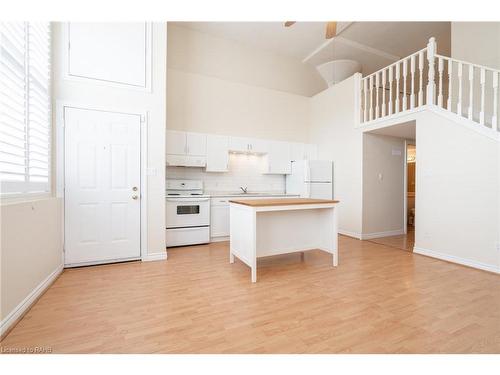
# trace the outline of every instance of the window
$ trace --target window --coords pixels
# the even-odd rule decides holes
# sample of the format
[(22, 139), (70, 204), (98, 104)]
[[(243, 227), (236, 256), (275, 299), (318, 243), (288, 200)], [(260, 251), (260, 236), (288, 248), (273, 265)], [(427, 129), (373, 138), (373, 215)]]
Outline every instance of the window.
[(2, 197), (16, 195), (34, 193), (46, 193), (50, 191), (50, 162), (51, 154), (50, 147), (51, 125), (50, 64), (50, 23), (12, 22), (0, 22), (0, 29), (0, 180)]

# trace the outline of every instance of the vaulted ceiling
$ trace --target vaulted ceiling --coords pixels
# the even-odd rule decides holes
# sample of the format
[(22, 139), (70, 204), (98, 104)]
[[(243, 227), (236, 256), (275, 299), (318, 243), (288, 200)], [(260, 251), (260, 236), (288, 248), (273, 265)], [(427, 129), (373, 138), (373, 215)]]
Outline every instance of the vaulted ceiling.
[(268, 50), (297, 59), (313, 66), (332, 60), (345, 59), (352, 59), (361, 63), (363, 74), (369, 74), (399, 59), (425, 47), (430, 37), (434, 36), (437, 40), (438, 52), (444, 55), (450, 55), (450, 42), (451, 26), (449, 22), (339, 22), (336, 37), (329, 40), (325, 40), (325, 22), (303, 22), (299, 21), (291, 27), (285, 28), (282, 22), (174, 22), (178, 26), (185, 27), (216, 36), (225, 38)]

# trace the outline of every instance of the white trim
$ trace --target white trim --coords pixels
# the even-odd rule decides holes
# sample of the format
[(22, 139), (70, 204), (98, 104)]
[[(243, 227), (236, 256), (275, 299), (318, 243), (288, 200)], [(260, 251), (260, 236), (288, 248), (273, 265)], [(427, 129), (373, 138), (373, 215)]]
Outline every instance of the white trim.
[(496, 266), (480, 262), (451, 255), (422, 248), (414, 246), (413, 253), (434, 258), (466, 266), (486, 271), (495, 273), (500, 274), (500, 266)]
[(217, 242), (221, 242), (230, 241), (230, 237), (228, 236), (222, 236), (220, 237), (211, 237), (210, 239), (210, 243)]
[[(148, 192), (148, 178), (147, 174), (148, 166), (147, 162), (148, 154), (148, 139), (149, 117), (149, 111), (140, 110), (135, 108), (122, 109), (112, 106), (105, 107), (80, 103), (63, 100), (56, 100), (56, 142), (57, 146), (56, 161), (56, 197), (62, 198), (62, 230), (63, 250), (65, 254), (65, 193), (64, 188), (65, 184), (64, 167), (65, 157), (64, 153), (65, 145), (65, 134), (64, 129), (65, 125), (64, 110), (66, 107), (71, 108), (127, 114), (140, 116), (141, 146), (140, 152), (141, 154), (141, 198), (140, 202), (141, 206), (140, 235), (140, 257), (135, 259), (142, 259), (147, 252), (148, 244), (148, 225), (147, 214)], [(80, 266), (85, 264), (73, 264), (71, 265), (64, 265), (69, 267)], [(92, 264), (102, 264), (97, 261)], [(125, 261), (134, 259), (122, 259)], [(107, 264), (114, 261), (106, 261)]]
[(38, 285), (26, 296), (26, 298), (17, 305), (0, 323), (0, 336), (2, 336), (12, 328), (12, 327), (31, 307), (34, 303), (48, 288), (57, 278), (61, 274), (63, 270), (63, 264), (61, 264), (51, 273)]
[(143, 262), (150, 261), (156, 261), (167, 260), (168, 256), (167, 255), (167, 251), (164, 251), (164, 252), (148, 254), (143, 255), (141, 259)]
[(350, 237), (361, 240), (362, 239), (362, 235), (360, 233), (348, 231), (340, 229), (338, 230), (338, 234)]
[(361, 234), (361, 238), (362, 240), (366, 240), (384, 237), (395, 236), (400, 235), (404, 235), (405, 233), (404, 229), (399, 229), (397, 230), (388, 231), (380, 232), (376, 232), (364, 234)]
[(424, 105), (412, 110), (409, 110), (381, 118), (367, 122), (362, 123), (358, 126), (355, 126), (355, 129), (360, 129), (364, 132), (370, 131), (402, 123), (416, 120), (418, 124), (417, 114), (426, 110), (433, 112), (434, 114), (442, 116), (452, 121), (454, 121), (470, 130), (492, 139), (500, 142), (500, 132), (486, 126), (470, 120), (462, 116), (439, 107), (436, 105)]
[(91, 82), (103, 86), (119, 88), (139, 91), (152, 92), (152, 48), (153, 44), (152, 29), (152, 22), (145, 22), (146, 27), (145, 30), (145, 86), (135, 85), (123, 82), (111, 81), (96, 78), (73, 75), (69, 73), (69, 55), (70, 43), (69, 39), (70, 29), (70, 22), (66, 22), (62, 30), (63, 47), (61, 56), (62, 58), (61, 65), (63, 68), (63, 79), (66, 80), (76, 82)]

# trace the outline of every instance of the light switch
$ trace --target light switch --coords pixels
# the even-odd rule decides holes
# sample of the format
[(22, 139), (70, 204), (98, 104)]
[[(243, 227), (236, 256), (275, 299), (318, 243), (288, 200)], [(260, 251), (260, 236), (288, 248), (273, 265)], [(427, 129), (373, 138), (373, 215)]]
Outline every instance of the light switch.
[(383, 179), (383, 174), (381, 173), (379, 173), (378, 176), (379, 181), (382, 181)]

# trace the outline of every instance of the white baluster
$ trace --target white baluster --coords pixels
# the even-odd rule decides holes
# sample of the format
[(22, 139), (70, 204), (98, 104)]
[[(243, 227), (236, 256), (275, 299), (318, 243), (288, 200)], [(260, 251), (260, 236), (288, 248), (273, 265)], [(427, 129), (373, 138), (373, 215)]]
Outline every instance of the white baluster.
[(452, 71), (453, 63), (451, 59), (449, 59), (448, 62), (448, 77), (449, 81), (448, 94), (447, 107), (448, 111), (452, 111)]
[(427, 96), (426, 101), (428, 105), (435, 104), (435, 99), (434, 101), (435, 95), (435, 61), (436, 45), (435, 38), (431, 37), (427, 46), (427, 58), (429, 66), (428, 77), (427, 92)]
[(376, 89), (376, 99), (375, 114), (375, 118), (378, 119), (379, 117), (379, 88), (380, 84), (379, 77), (379, 73), (377, 72), (375, 76), (376, 86), (375, 91)]
[(457, 114), (462, 115), (462, 63), (458, 62), (458, 74), (459, 88), (458, 95), (457, 110)]
[(481, 92), (481, 100), (480, 119), (480, 124), (484, 126), (485, 112), (485, 79), (486, 73), (484, 68), (481, 68), (480, 76)]
[(393, 95), (392, 89), (393, 83), (393, 70), (392, 66), (389, 66), (389, 92), (388, 111), (388, 115), (392, 115), (393, 111), (392, 99)]
[(363, 118), (363, 122), (366, 122), (368, 118), (368, 92), (367, 88), (368, 84), (366, 77), (364, 80), (363, 78), (363, 85), (364, 99)]
[(418, 106), (424, 105), (423, 104), (423, 77), (424, 57), (424, 52), (420, 50), (419, 55), (419, 83), (418, 102)]
[(415, 106), (415, 59), (415, 55), (412, 55), (411, 58), (410, 70), (411, 72), (411, 88), (410, 103), (410, 107), (412, 110)]
[(499, 81), (498, 72), (493, 72), (493, 91), (494, 95), (492, 123), (492, 129), (499, 130), (498, 125), (498, 87)]
[(407, 78), (407, 59), (403, 60), (403, 104), (403, 111), (406, 111), (407, 109)]
[(386, 85), (386, 70), (383, 70), (382, 73), (382, 117), (385, 117), (386, 115), (386, 89), (385, 91)]
[(372, 74), (369, 78), (370, 94), (370, 104), (369, 119), (370, 121), (373, 120), (373, 76)]
[(395, 71), (396, 77), (396, 92), (395, 109), (395, 113), (399, 113), (400, 109), (400, 102), (399, 98), (400, 94), (399, 82), (400, 78), (400, 64), (398, 61), (396, 64), (396, 73)]
[(468, 116), (469, 120), (473, 120), (473, 93), (474, 89), (473, 82), (474, 73), (474, 69), (473, 65), (469, 65), (469, 99)]
[(439, 89), (438, 96), (438, 105), (441, 109), (443, 106), (443, 68), (444, 70), (443, 58), (439, 57), (438, 62), (439, 82), (439, 86), (438, 91)]

